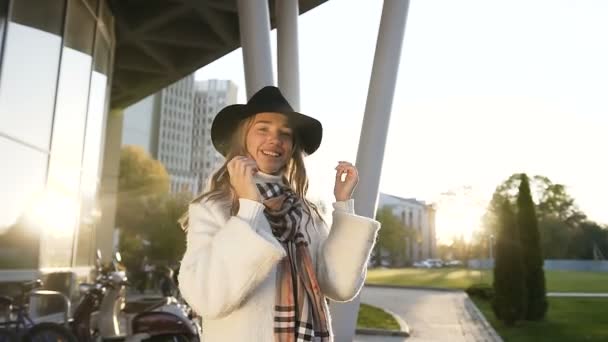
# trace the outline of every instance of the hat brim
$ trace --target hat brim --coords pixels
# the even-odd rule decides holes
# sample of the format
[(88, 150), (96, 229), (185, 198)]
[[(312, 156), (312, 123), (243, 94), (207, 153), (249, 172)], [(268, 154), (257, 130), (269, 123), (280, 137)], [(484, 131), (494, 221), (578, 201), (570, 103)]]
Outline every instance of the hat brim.
[(225, 107), (216, 115), (211, 128), (211, 136), (212, 142), (217, 151), (224, 156), (228, 154), (232, 137), (238, 126), (241, 121), (256, 114), (266, 112), (275, 112), (285, 115), (288, 119), (288, 124), (293, 130), (297, 140), (306, 154), (311, 155), (318, 149), (322, 140), (322, 135), (323, 131), (321, 123), (317, 120), (311, 117), (301, 113), (292, 111), (285, 112), (272, 110), (264, 110), (260, 108), (253, 108), (250, 106), (242, 104), (236, 104)]

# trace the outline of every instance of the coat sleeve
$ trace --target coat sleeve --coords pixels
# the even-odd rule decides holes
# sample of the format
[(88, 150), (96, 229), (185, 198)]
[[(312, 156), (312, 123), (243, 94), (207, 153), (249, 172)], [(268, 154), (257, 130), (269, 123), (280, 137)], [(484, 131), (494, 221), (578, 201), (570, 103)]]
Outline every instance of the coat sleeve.
[(273, 236), (268, 223), (263, 213), (263, 205), (257, 202), (241, 199), (239, 213), (225, 221), (216, 202), (192, 203), (189, 208), (189, 227), (187, 237), (187, 248), (182, 260), (179, 275), (179, 288), (184, 298), (202, 318), (216, 319), (227, 315), (240, 306), (243, 300), (268, 276), (272, 269), (285, 255), (285, 251)]
[(321, 240), (318, 246), (317, 257), (317, 275), (320, 287), (326, 297), (336, 301), (348, 301), (354, 298), (361, 288), (365, 280), (368, 260), (376, 239), (377, 232), (380, 228), (380, 223), (372, 219), (355, 215), (354, 210), (354, 204), (352, 200), (334, 203), (333, 222), (329, 233), (325, 224), (320, 225)]

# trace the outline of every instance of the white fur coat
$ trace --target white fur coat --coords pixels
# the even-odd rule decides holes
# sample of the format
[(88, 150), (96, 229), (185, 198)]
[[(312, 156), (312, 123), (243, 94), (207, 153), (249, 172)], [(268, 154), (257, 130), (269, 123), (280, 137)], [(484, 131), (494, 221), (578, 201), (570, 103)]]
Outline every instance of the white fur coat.
[[(257, 342), (273, 341), (273, 318), (275, 299), (276, 265), (286, 252), (274, 237), (263, 212), (264, 206), (258, 202), (241, 199), (239, 213), (230, 217), (228, 204), (209, 201), (191, 204), (189, 211), (189, 228), (187, 236), (187, 249), (182, 261), (179, 276), (179, 285), (182, 295), (197, 313), (203, 317), (203, 342), (214, 342), (250, 341)], [(302, 220), (311, 242), (309, 246), (315, 267), (320, 287), (326, 297), (335, 301), (348, 301), (356, 296), (364, 282), (367, 264), (380, 224), (371, 219), (355, 215), (353, 200), (334, 203), (333, 222), (330, 230), (321, 220), (309, 221), (306, 214)]]

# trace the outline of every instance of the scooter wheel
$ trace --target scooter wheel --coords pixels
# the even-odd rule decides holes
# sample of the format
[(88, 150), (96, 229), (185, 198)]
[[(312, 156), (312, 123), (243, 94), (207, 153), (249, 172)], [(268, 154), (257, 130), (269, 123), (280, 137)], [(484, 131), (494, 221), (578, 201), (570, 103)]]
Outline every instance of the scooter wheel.
[(10, 330), (6, 329), (0, 329), (0, 342), (17, 342), (19, 341), (16, 333)]

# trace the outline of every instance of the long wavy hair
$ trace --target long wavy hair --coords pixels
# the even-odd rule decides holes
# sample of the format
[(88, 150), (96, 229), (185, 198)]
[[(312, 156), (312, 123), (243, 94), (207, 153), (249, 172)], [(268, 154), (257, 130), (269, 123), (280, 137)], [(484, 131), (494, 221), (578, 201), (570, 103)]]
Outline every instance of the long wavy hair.
[[(235, 216), (239, 209), (239, 202), (235, 191), (230, 183), (230, 176), (227, 169), (228, 162), (237, 156), (244, 156), (248, 154), (246, 141), (248, 133), (254, 122), (255, 116), (252, 116), (241, 121), (231, 138), (230, 146), (224, 163), (212, 176), (210, 182), (209, 189), (200, 195), (194, 198), (191, 203), (199, 202), (205, 200), (230, 202), (230, 214)], [(305, 153), (298, 139), (298, 135), (294, 133), (294, 138), (291, 158), (280, 172), (284, 183), (289, 185), (304, 205), (303, 207), (310, 219), (313, 212), (319, 219), (323, 220), (316, 205), (305, 198), (308, 190), (308, 179), (304, 162)], [(187, 231), (189, 225), (188, 218), (188, 211), (180, 218), (179, 222), (183, 230)]]

